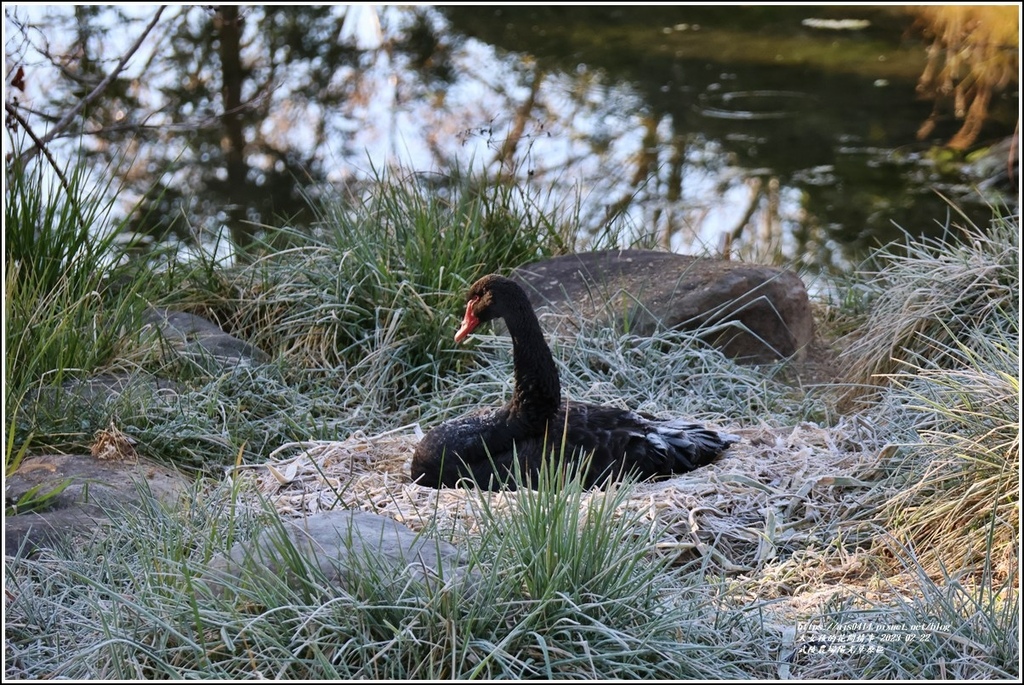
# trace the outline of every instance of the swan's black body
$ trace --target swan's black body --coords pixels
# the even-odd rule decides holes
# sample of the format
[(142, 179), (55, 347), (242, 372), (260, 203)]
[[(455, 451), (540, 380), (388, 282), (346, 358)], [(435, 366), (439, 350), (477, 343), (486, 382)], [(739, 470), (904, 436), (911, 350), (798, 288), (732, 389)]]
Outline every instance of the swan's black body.
[(668, 420), (611, 407), (562, 401), (557, 369), (527, 295), (515, 281), (494, 274), (478, 280), (469, 291), (465, 317), (455, 339), (461, 341), (480, 323), (502, 317), (512, 338), (515, 388), (510, 402), (505, 406), (477, 411), (439, 425), (427, 433), (414, 452), (411, 469), (412, 480), (429, 487), (454, 487), (461, 479), (470, 478), (482, 489), (513, 487), (511, 475), (518, 467), (524, 481), (535, 487), (541, 465), (546, 460), (564, 453), (565, 462), (575, 469), (587, 464), (583, 482), (588, 487), (623, 478), (627, 473), (642, 480), (685, 473), (710, 463), (739, 438), (677, 419)]

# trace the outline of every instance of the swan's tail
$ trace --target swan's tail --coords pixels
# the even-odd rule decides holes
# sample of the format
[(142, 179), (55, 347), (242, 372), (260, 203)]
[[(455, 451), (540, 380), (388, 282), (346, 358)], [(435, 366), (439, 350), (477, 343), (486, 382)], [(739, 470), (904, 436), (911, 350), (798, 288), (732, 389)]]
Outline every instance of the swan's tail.
[(740, 437), (733, 434), (717, 432), (700, 424), (687, 422), (680, 418), (662, 423), (656, 427), (657, 432), (671, 448), (675, 463), (673, 471), (677, 473), (684, 473), (709, 464), (730, 446), (740, 441)]

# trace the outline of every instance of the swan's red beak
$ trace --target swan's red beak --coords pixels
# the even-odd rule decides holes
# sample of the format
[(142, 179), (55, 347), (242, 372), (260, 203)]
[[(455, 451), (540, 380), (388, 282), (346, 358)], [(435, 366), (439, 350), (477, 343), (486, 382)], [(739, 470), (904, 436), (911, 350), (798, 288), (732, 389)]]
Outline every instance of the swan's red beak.
[(472, 310), (473, 307), (476, 302), (476, 298), (472, 298), (467, 304), (466, 311), (461, 325), (455, 335), (455, 341), (460, 343), (481, 323)]

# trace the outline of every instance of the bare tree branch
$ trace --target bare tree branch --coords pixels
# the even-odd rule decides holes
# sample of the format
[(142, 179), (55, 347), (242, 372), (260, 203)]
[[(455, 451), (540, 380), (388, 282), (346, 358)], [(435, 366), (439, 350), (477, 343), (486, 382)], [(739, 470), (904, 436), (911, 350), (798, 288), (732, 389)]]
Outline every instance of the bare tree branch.
[(740, 239), (746, 227), (751, 220), (759, 205), (764, 191), (762, 178), (755, 177), (748, 180), (748, 185), (751, 190), (750, 200), (744, 214), (732, 230), (726, 232), (728, 242), (731, 243)]
[(70, 126), (75, 117), (89, 104), (96, 99), (125, 68), (129, 60), (141, 46), (146, 36), (150, 33), (157, 23), (166, 6), (160, 5), (154, 17), (135, 42), (123, 56), (114, 69), (87, 95), (60, 119), (48, 133), (38, 140), (34, 139), (34, 146), (23, 152), (18, 158), (21, 163), (27, 162), (39, 152), (44, 146)]
[(502, 170), (507, 166), (510, 170), (515, 166), (512, 158), (524, 133), (526, 124), (535, 106), (538, 93), (546, 72), (538, 67), (534, 73), (534, 77), (530, 86), (530, 90), (527, 98), (517, 110), (513, 129), (505, 140), (496, 158)]

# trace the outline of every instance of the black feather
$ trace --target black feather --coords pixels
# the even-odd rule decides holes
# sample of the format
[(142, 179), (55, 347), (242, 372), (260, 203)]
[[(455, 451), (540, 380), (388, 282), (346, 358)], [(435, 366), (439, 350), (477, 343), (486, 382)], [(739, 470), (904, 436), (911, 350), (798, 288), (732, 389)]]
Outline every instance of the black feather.
[(666, 477), (691, 471), (710, 463), (740, 438), (680, 419), (659, 419), (653, 416), (600, 405), (562, 401), (557, 368), (525, 292), (512, 280), (491, 274), (474, 284), (469, 292), (465, 319), (456, 337), (460, 340), (482, 322), (503, 317), (513, 341), (514, 394), (508, 405), (477, 411), (444, 423), (429, 431), (414, 452), (411, 470), (414, 481), (430, 487), (454, 487), (464, 478), (487, 490), (514, 486), (513, 475), (517, 471), (534, 487), (543, 464), (550, 458), (563, 458), (566, 468), (581, 470), (586, 488), (631, 476), (641, 480)]

